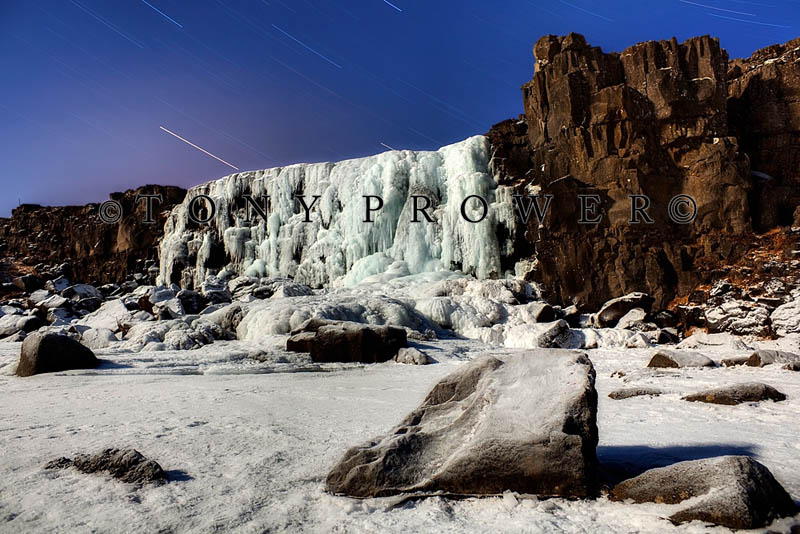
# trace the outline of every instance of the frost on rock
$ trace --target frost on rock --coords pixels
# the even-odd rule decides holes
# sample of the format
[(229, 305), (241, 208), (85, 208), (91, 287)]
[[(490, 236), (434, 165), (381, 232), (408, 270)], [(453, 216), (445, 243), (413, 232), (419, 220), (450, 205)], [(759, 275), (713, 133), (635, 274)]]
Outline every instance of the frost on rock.
[[(192, 188), (183, 203), (172, 210), (160, 248), (160, 283), (199, 288), (208, 276), (288, 277), (308, 286), (352, 285), (367, 277), (383, 273), (393, 266), (410, 274), (442, 270), (460, 270), (480, 278), (501, 276), (501, 258), (513, 252), (510, 237), (501, 242), (497, 236), (513, 236), (514, 215), (509, 190), (496, 184), (489, 173), (489, 147), (486, 137), (476, 136), (433, 152), (392, 151), (370, 157), (333, 163), (304, 164), (236, 174)], [(198, 195), (208, 195), (217, 207), (213, 220), (201, 226), (188, 218), (189, 205)], [(484, 220), (474, 224), (461, 217), (462, 202), (472, 195), (483, 197), (490, 207)], [(422, 213), (414, 223), (414, 195), (430, 198), (429, 214), (435, 222), (427, 222)], [(380, 196), (384, 203), (382, 209), (372, 212), (373, 223), (365, 223), (366, 195)], [(248, 194), (263, 208), (262, 198), (270, 197), (266, 221), (245, 201)], [(464, 204), (467, 217), (480, 220), (483, 207), (473, 198)], [(312, 208), (307, 222), (298, 195)], [(196, 210), (206, 205), (202, 198), (195, 203)], [(423, 207), (426, 201), (418, 200), (418, 206)]]

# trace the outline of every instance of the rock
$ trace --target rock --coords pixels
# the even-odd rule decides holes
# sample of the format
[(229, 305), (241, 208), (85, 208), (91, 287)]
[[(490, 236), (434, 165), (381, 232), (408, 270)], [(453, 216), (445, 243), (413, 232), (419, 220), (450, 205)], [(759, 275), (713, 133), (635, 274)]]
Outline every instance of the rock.
[(103, 294), (104, 298), (108, 298), (114, 295), (120, 291), (120, 286), (115, 283), (108, 283), (110, 284), (105, 284), (97, 288)]
[(616, 324), (616, 328), (640, 331), (650, 330), (653, 329), (647, 325), (645, 321), (647, 314), (642, 308), (634, 308), (621, 317)]
[(16, 325), (16, 329), (23, 332), (28, 333), (32, 332), (39, 329), (43, 326), (45, 326), (45, 322), (37, 316), (33, 315), (31, 316), (24, 316), (18, 319)]
[(771, 400), (776, 402), (785, 400), (786, 396), (767, 384), (755, 382), (751, 383), (745, 383), (708, 390), (685, 396), (682, 400), (693, 402), (702, 402), (714, 404), (731, 405), (736, 405), (747, 402), (757, 402), (765, 400)]
[(104, 302), (102, 298), (92, 297), (88, 297), (86, 298), (82, 298), (75, 302), (74, 306), (77, 311), (81, 311), (85, 313), (90, 313), (96, 311), (101, 307)]
[(45, 283), (45, 289), (53, 293), (60, 293), (72, 284), (70, 282), (65, 276), (62, 275), (50, 280)]
[(658, 327), (662, 329), (673, 328), (677, 327), (680, 321), (680, 316), (675, 312), (668, 310), (662, 310), (654, 315), (653, 320)]
[(59, 295), (50, 295), (45, 299), (41, 301), (36, 304), (40, 307), (48, 310), (58, 308), (62, 308), (68, 306), (69, 301), (64, 297)]
[(529, 494), (571, 497), (586, 497), (596, 494), (597, 452), (595, 371), (585, 354), (572, 351), (535, 350), (505, 356), (502, 361), (493, 357), (485, 357), (464, 365), (435, 385), (422, 404), (385, 436), (349, 450), (326, 477), (326, 490), (332, 493), (358, 497), (373, 497), (397, 494), (426, 494), (440, 492), (457, 495), (500, 495), (506, 490)]
[(190, 290), (184, 289), (179, 291), (176, 296), (186, 313), (191, 314), (197, 314), (207, 307), (207, 300), (200, 293)]
[(549, 304), (541, 302), (529, 304), (527, 309), (535, 321), (541, 323), (547, 323), (555, 321), (557, 319), (555, 311)]
[(693, 352), (661, 349), (654, 354), (648, 364), (649, 368), (688, 368), (715, 367), (714, 361), (707, 357), (701, 354)]
[(794, 502), (766, 467), (751, 458), (743, 456), (724, 456), (715, 458), (680, 462), (667, 467), (652, 469), (634, 478), (624, 481), (613, 488), (610, 496), (612, 500), (632, 500), (637, 503), (649, 502), (676, 504), (693, 498), (692, 504), (673, 514), (669, 519), (674, 522), (681, 523), (697, 520), (736, 529), (751, 529), (764, 527), (777, 518), (794, 515), (797, 511)]
[(772, 364), (792, 364), (800, 361), (800, 355), (784, 351), (770, 350), (757, 350), (751, 354), (747, 361), (747, 365), (753, 367), (763, 367)]
[(793, 371), (795, 372), (800, 371), (800, 361), (796, 361), (794, 362), (788, 363), (783, 366), (783, 369), (789, 371)]
[(644, 293), (637, 292), (613, 299), (607, 302), (601, 307), (596, 316), (596, 322), (598, 327), (614, 327), (620, 319), (635, 308), (639, 308), (646, 313), (652, 305), (654, 299)]
[(572, 332), (567, 322), (562, 319), (548, 324), (545, 323), (546, 329), (539, 334), (535, 345), (541, 348), (566, 348), (572, 345)]
[(635, 387), (637, 388), (627, 388), (615, 390), (608, 394), (608, 397), (614, 400), (622, 400), (639, 396), (659, 396), (663, 393), (661, 389), (654, 388)]
[(776, 334), (780, 336), (785, 336), (794, 333), (800, 333), (800, 299), (796, 299), (791, 301), (776, 308), (771, 314), (770, 319)]
[(116, 332), (120, 330), (121, 325), (129, 321), (131, 314), (121, 299), (115, 299), (106, 302), (97, 310), (79, 320), (78, 324), (96, 329), (107, 329)]
[(160, 301), (153, 306), (153, 314), (160, 320), (176, 319), (186, 315), (186, 314), (181, 301), (177, 298), (171, 298), (167, 300)]
[(22, 345), (20, 359), (16, 372), (17, 376), (26, 377), (41, 373), (56, 372), (74, 369), (87, 369), (96, 367), (99, 362), (92, 351), (67, 335), (33, 333), (27, 336)]
[(581, 313), (579, 308), (574, 305), (566, 307), (563, 311), (563, 318), (568, 324), (572, 328), (578, 328), (581, 320)]
[(149, 483), (159, 484), (167, 481), (167, 475), (158, 463), (145, 457), (135, 449), (106, 449), (100, 453), (93, 455), (78, 455), (72, 460), (62, 457), (52, 461), (45, 465), (45, 469), (60, 469), (73, 467), (84, 473), (106, 473), (123, 482), (141, 485)]
[(348, 322), (324, 325), (317, 328), (313, 338), (306, 336), (293, 336), (287, 344), (287, 350), (294, 350), (289, 347), (304, 349), (310, 347), (310, 354), (313, 361), (318, 363), (345, 362), (377, 363), (387, 361), (395, 357), (400, 349), (407, 346), (406, 331), (401, 328), (379, 325), (370, 325)]
[(731, 367), (745, 365), (749, 360), (750, 356), (735, 356), (737, 357), (726, 358), (721, 360), (721, 364), (726, 367)]
[(224, 280), (220, 280), (218, 277), (210, 276), (203, 281), (200, 292), (211, 304), (227, 303), (231, 302), (232, 298), (230, 293)]
[(0, 318), (0, 338), (5, 338), (3, 337), (9, 336), (21, 331), (17, 326), (22, 316), (16, 315), (5, 315)]
[(173, 299), (176, 297), (177, 292), (171, 288), (163, 286), (154, 286), (148, 296), (148, 301), (153, 305), (166, 301)]
[(109, 329), (103, 328), (91, 328), (84, 331), (81, 336), (81, 343), (85, 346), (92, 350), (98, 350), (106, 348), (118, 340), (114, 332)]
[(286, 343), (286, 350), (292, 352), (302, 352), (311, 353), (316, 337), (316, 331), (312, 332), (302, 332), (296, 333), (289, 338)]
[(398, 352), (394, 359), (396, 362), (404, 364), (421, 365), (426, 365), (430, 363), (429, 357), (423, 352), (415, 348), (401, 348)]
[(0, 342), (9, 343), (22, 342), (28, 335), (22, 331), (18, 331), (14, 333), (4, 337), (0, 338)]
[(62, 296), (74, 301), (78, 301), (87, 298), (95, 298), (103, 300), (103, 295), (98, 289), (93, 286), (86, 284), (76, 284), (66, 288), (66, 289), (62, 291)]
[(37, 276), (28, 274), (13, 279), (12, 282), (16, 287), (26, 293), (32, 293), (37, 290), (44, 289), (45, 281)]
[(770, 325), (770, 313), (765, 307), (749, 302), (734, 300), (729, 300), (718, 306), (706, 310), (705, 315), (710, 333), (727, 332), (737, 335), (747, 335), (764, 336), (769, 333)]

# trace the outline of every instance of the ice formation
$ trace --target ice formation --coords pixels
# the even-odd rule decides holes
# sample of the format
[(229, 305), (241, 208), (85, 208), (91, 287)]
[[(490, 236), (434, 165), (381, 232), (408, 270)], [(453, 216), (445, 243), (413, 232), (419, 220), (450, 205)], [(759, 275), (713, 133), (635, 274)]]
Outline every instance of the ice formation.
[[(354, 285), (363, 279), (391, 269), (409, 274), (456, 269), (480, 278), (502, 277), (501, 259), (512, 253), (512, 240), (502, 236), (513, 236), (514, 215), (510, 189), (497, 185), (489, 170), (489, 144), (484, 136), (476, 136), (434, 152), (392, 151), (369, 157), (332, 163), (303, 164), (235, 174), (190, 189), (185, 201), (171, 212), (160, 248), (160, 283), (199, 287), (208, 275), (287, 276), (313, 287)], [(189, 219), (189, 205), (198, 195), (212, 198), (217, 212), (208, 224), (197, 224)], [(465, 220), (461, 213), (462, 203), (473, 194), (485, 199), (489, 207), (487, 217), (477, 224)], [(430, 198), (430, 223), (421, 214), (418, 222), (412, 222), (415, 195)], [(258, 201), (268, 195), (269, 204), (266, 221), (252, 209), (249, 223), (246, 194)], [(373, 222), (365, 224), (366, 194), (383, 198), (383, 209), (373, 212)], [(484, 208), (473, 198), (466, 203), (466, 214), (473, 219), (479, 219)], [(297, 196), (301, 196), (310, 207), (316, 194), (320, 196), (310, 211), (310, 222), (304, 222), (306, 213)], [(203, 207), (205, 199), (194, 203)]]

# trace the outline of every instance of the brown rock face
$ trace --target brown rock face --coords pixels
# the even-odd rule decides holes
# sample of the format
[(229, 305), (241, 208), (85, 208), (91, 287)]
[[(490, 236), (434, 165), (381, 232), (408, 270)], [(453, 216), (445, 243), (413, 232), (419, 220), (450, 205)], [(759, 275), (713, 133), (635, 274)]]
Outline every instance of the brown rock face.
[[(535, 44), (536, 70), (532, 81), (523, 86), (525, 124), (504, 122), (488, 133), (495, 153), (494, 170), (501, 183), (516, 185), (519, 191), (555, 196), (542, 226), (533, 216), (517, 237), (522, 255), (532, 242), (538, 267), (527, 276), (543, 283), (553, 301), (597, 307), (609, 298), (640, 290), (654, 296), (656, 309), (664, 307), (677, 296), (688, 294), (703, 278), (704, 269), (738, 258), (747, 248), (752, 230), (748, 198), (751, 187), (749, 164), (735, 137), (729, 135), (727, 111), (727, 53), (709, 36), (692, 38), (681, 45), (675, 40), (640, 43), (619, 53), (608, 53), (588, 45), (582, 35), (572, 34), (565, 37), (545, 36)], [(677, 224), (668, 217), (668, 205), (675, 195), (689, 195), (697, 202), (697, 217), (691, 224)], [(600, 196), (596, 212), (603, 215), (599, 224), (580, 224), (580, 193)], [(631, 224), (631, 195), (645, 195), (651, 200), (647, 213), (654, 223)], [(528, 144), (519, 140), (526, 129)]]
[(750, 58), (733, 60), (729, 65), (728, 108), (730, 132), (740, 138), (740, 146), (750, 157), (755, 186), (751, 198), (751, 206), (754, 223), (758, 230), (796, 224), (797, 210), (800, 203), (800, 38), (781, 45), (775, 45), (755, 52)]
[[(157, 242), (163, 234), (164, 222), (171, 208), (182, 201), (186, 193), (185, 189), (169, 186), (149, 185), (137, 189), (110, 195), (110, 199), (120, 201), (123, 217), (117, 224), (102, 223), (98, 216), (98, 203), (81, 206), (46, 207), (35, 205), (23, 205), (13, 210), (11, 219), (0, 219), (0, 246), (4, 256), (10, 256), (29, 265), (42, 263), (53, 265), (70, 262), (73, 272), (72, 280), (99, 284), (123, 281), (133, 273), (145, 271), (146, 260), (157, 260)], [(161, 194), (163, 202), (154, 204), (153, 216), (156, 223), (145, 223), (146, 201), (134, 202), (138, 194)]]

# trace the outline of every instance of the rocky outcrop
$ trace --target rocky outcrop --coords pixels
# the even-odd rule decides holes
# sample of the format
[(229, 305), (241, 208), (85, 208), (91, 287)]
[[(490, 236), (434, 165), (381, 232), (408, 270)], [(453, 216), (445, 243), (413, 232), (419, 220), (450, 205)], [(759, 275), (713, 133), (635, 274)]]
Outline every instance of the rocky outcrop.
[(792, 499), (765, 466), (748, 457), (742, 456), (725, 456), (717, 458), (682, 462), (666, 467), (653, 469), (617, 485), (611, 492), (611, 500), (632, 500), (637, 503), (650, 502), (666, 504), (678, 504), (693, 498), (692, 503), (670, 516), (671, 522), (680, 523), (696, 520), (724, 526), (733, 529), (752, 529), (766, 526), (777, 518), (794, 515), (797, 509)]
[(756, 229), (763, 231), (779, 226), (800, 226), (797, 208), (800, 203), (800, 38), (781, 45), (775, 45), (756, 51), (750, 58), (732, 60), (728, 67), (728, 115), (731, 134), (738, 137), (741, 149), (749, 156), (754, 185), (750, 198), (752, 218)]
[[(186, 191), (178, 187), (155, 185), (148, 185), (136, 189), (110, 195), (110, 199), (120, 202), (122, 209), (122, 219), (115, 224), (103, 223), (98, 216), (99, 205), (51, 207), (24, 204), (13, 210), (11, 219), (0, 219), (0, 252), (18, 264), (28, 268), (57, 265), (69, 260), (71, 268), (69, 276), (73, 281), (89, 282), (97, 285), (113, 282), (123, 282), (134, 274), (145, 273), (149, 267), (156, 266), (156, 270), (151, 274), (153, 279), (157, 273), (157, 244), (162, 235), (165, 221), (171, 208), (183, 200)], [(155, 223), (145, 223), (146, 201), (134, 202), (138, 194), (161, 194), (163, 202), (154, 204), (153, 216)]]
[(485, 357), (465, 365), (439, 382), (431, 391), (421, 405), (385, 436), (367, 444), (350, 449), (327, 476), (326, 487), (332, 493), (360, 497), (386, 496), (399, 493), (477, 495), (500, 494), (507, 490), (540, 495), (583, 497), (595, 494), (597, 466), (596, 447), (598, 440), (596, 421), (597, 395), (594, 387), (595, 371), (585, 354), (571, 351), (535, 350), (504, 356), (502, 361), (493, 357)]
[[(492, 169), (499, 184), (512, 186), (518, 195), (554, 195), (542, 225), (533, 212), (527, 225), (518, 225), (514, 242), (518, 274), (542, 283), (554, 303), (596, 310), (609, 298), (641, 290), (655, 297), (655, 309), (662, 309), (729, 269), (755, 247), (773, 248), (788, 267), (797, 237), (784, 238), (785, 230), (764, 240), (752, 233), (792, 224), (800, 193), (800, 86), (798, 41), (757, 51), (751, 59), (730, 61), (716, 39), (706, 36), (692, 38), (683, 43), (673, 40), (644, 42), (614, 54), (589, 45), (580, 34), (564, 36), (544, 36), (535, 44), (536, 70), (532, 81), (523, 86), (524, 116), (498, 124), (487, 134), (493, 150)], [(677, 195), (690, 195), (697, 204), (697, 216), (690, 224), (678, 224), (669, 217), (669, 202)], [(597, 205), (586, 216), (600, 215), (599, 224), (578, 224), (582, 209), (577, 195), (596, 195)], [(643, 206), (630, 195), (645, 195), (651, 200), (647, 214), (653, 223), (641, 216), (632, 224), (631, 205)], [(770, 324), (744, 312), (741, 323), (756, 324), (764, 335)], [(755, 282), (753, 269), (743, 270), (751, 283)]]

